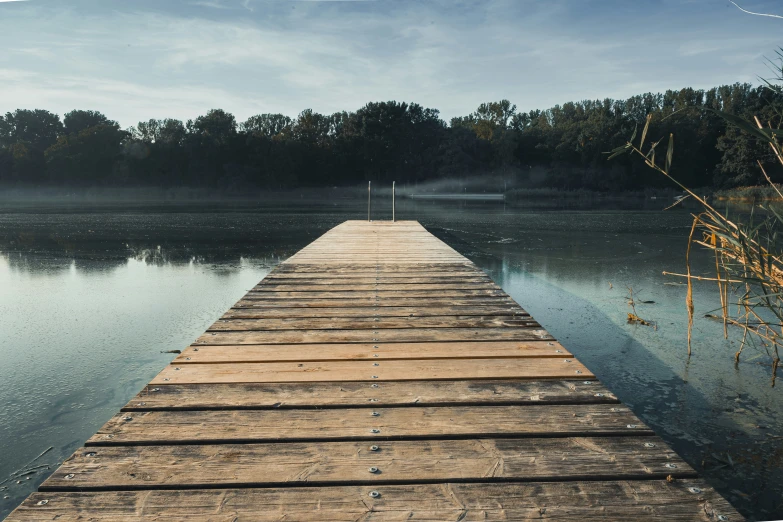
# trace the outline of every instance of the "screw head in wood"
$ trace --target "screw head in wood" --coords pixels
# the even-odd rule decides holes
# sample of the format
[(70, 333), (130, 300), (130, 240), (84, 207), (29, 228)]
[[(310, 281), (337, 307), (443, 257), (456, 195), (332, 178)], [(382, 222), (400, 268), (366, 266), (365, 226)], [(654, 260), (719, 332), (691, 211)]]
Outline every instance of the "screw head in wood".
[(380, 416), (380, 413), (375, 411), (374, 410), (371, 414), (371, 416), (376, 417)]
[(648, 448), (652, 448), (656, 447), (655, 443), (647, 442), (643, 444), (645, 445), (644, 446)]
[(379, 385), (377, 384), (372, 384), (371, 387), (374, 388), (379, 388)]
[(48, 500), (44, 499), (36, 503), (38, 504), (36, 505), (41, 506), (46, 505), (50, 502)]
[(377, 379), (379, 377), (375, 375), (372, 376), (373, 379)]
[(130, 416), (125, 416), (127, 417), (123, 417), (122, 420), (128, 422), (126, 421), (131, 421), (134, 419)]
[(73, 479), (75, 475), (73, 474), (69, 474), (65, 476), (65, 479)]
[(368, 467), (368, 472), (375, 474), (379, 473), (379, 469), (376, 467), (370, 467), (369, 469)]
[(637, 425), (633, 424), (628, 424), (627, 423), (626, 428), (630, 429), (634, 429), (638, 427)]
[(591, 381), (584, 381), (583, 384), (586, 385), (591, 385), (594, 383)]
[(564, 362), (568, 363), (573, 362), (569, 359), (565, 359)]
[(574, 373), (578, 374), (582, 374), (582, 371), (580, 370), (576, 370), (576, 372)]
[(593, 396), (598, 397), (602, 397), (605, 395), (601, 393), (597, 393)]
[(380, 497), (380, 493), (377, 491), (370, 491), (368, 494), (368, 496), (372, 498), (376, 498)]
[(191, 360), (191, 358), (189, 357), (187, 357), (186, 360)]
[(373, 357), (379, 357), (379, 354), (373, 354)]
[(149, 391), (153, 392), (157, 392), (160, 391), (160, 388), (153, 388)]
[(676, 465), (671, 463), (668, 463), (663, 466), (670, 469), (676, 469), (677, 467)]
[(377, 363), (373, 363), (373, 366), (379, 366), (379, 363), (375, 362)]
[(96, 452), (88, 452), (84, 454), (84, 456), (89, 457), (95, 457), (97, 455)]
[(165, 378), (162, 380), (166, 381), (170, 381), (170, 378)]
[(369, 433), (373, 433), (375, 434), (380, 433), (380, 429), (375, 428), (368, 430), (371, 432)]
[(723, 515), (718, 515), (717, 518), (718, 521), (722, 522), (726, 522), (730, 519), (727, 516)]
[(370, 451), (377, 452), (375, 451), (379, 451), (380, 447), (376, 445), (373, 445), (369, 447)]
[(689, 487), (688, 489), (691, 493), (698, 494), (702, 493), (702, 491), (700, 488), (696, 487)]
[(193, 348), (193, 351), (199, 351), (199, 349), (197, 348)]

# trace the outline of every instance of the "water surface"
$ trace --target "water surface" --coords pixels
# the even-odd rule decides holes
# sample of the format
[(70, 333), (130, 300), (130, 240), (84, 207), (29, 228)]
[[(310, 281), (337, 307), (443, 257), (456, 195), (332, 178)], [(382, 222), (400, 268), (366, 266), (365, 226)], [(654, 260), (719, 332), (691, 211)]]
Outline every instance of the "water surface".
[[(0, 213), (0, 446), (0, 482), (52, 446), (36, 463), (56, 467), (118, 410), (174, 356), (166, 351), (186, 347), (274, 266), (336, 224), (366, 216), (363, 206), (345, 201), (298, 202), (259, 206), (235, 205), (115, 208), (26, 208)], [(600, 204), (533, 202), (514, 208), (499, 203), (399, 201), (398, 218), (416, 220), (479, 265), (725, 496), (746, 515), (757, 520), (783, 518), (783, 414), (779, 388), (769, 388), (769, 362), (752, 351), (735, 367), (732, 357), (739, 345), (736, 333), (725, 341), (720, 325), (702, 316), (718, 307), (713, 286), (697, 286), (693, 357), (686, 358), (684, 289), (661, 271), (681, 271), (690, 218), (685, 210), (661, 212), (662, 203), (635, 200)], [(49, 471), (44, 470), (0, 484), (0, 517), (4, 516), (42, 481)], [(629, 325), (626, 320), (629, 286), (644, 304), (637, 304), (637, 313), (656, 326)], [(696, 270), (709, 274), (711, 260), (705, 255), (696, 258)], [(374, 204), (377, 218), (388, 218), (388, 201)]]

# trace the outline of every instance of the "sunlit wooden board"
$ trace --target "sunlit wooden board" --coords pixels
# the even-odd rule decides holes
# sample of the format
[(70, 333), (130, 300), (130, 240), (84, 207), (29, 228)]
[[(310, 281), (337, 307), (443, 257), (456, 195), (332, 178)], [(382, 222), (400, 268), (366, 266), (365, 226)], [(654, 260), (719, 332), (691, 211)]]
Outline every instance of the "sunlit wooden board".
[(516, 316), (512, 315), (502, 316), (459, 316), (383, 318), (371, 316), (360, 318), (325, 318), (313, 319), (303, 318), (297, 319), (235, 318), (222, 318), (209, 327), (207, 331), (255, 331), (278, 330), (338, 330), (342, 329), (367, 330), (399, 328), (403, 329), (432, 328), (538, 328), (542, 326), (529, 316)]
[(223, 319), (287, 319), (310, 318), (347, 317), (363, 318), (386, 317), (429, 317), (449, 315), (462, 316), (530, 316), (521, 307), (509, 305), (457, 306), (417, 307), (413, 306), (387, 307), (362, 306), (344, 307), (264, 307), (263, 303), (251, 300), (241, 300), (222, 316)]
[(657, 437), (571, 437), (567, 438), (480, 439), (458, 440), (322, 442), (212, 445), (124, 446), (79, 448), (39, 489), (82, 490), (93, 488), (132, 488), (155, 489), (159, 487), (265, 487), (296, 483), (319, 484), (354, 482), (377, 483), (402, 483), (413, 480), (430, 482), (524, 480), (578, 480), (590, 475), (635, 478), (695, 477), (695, 472)]
[(538, 381), (516, 380), (446, 381), (413, 381), (372, 383), (351, 381), (338, 381), (330, 383), (264, 383), (165, 385), (161, 386), (148, 385), (127, 404), (123, 411), (150, 411), (159, 409), (224, 410), (296, 408), (323, 408), (412, 406), (546, 404), (613, 404), (618, 402), (616, 396), (595, 380), (560, 380)]
[(117, 521), (140, 522), (186, 520), (196, 522), (234, 521), (277, 522), (286, 519), (299, 522), (322, 522), (414, 520), (430, 522), (456, 521), (469, 522), (492, 520), (530, 520), (547, 519), (565, 522), (583, 522), (587, 520), (650, 522), (714, 522), (718, 521), (735, 522), (743, 520), (731, 505), (701, 479), (679, 479), (672, 482), (661, 480), (629, 480), (511, 483), (454, 483), (399, 485), (377, 485), (286, 488), (128, 491), (112, 492), (50, 492), (33, 494), (8, 518), (7, 522), (73, 522), (85, 520), (100, 522)]
[(558, 379), (578, 377), (583, 378), (593, 378), (593, 374), (579, 362), (570, 358), (491, 358), (473, 359), (427, 359), (372, 361), (341, 361), (207, 364), (169, 365), (150, 382), (154, 385), (172, 384), (272, 382), (363, 381), (438, 380), (469, 379)]
[(87, 444), (158, 444), (279, 441), (288, 440), (331, 440), (409, 438), (525, 436), (618, 435), (643, 435), (652, 433), (626, 406), (615, 404), (583, 404), (573, 405), (526, 404), (522, 405), (414, 407), (335, 409), (292, 409), (223, 411), (152, 411), (117, 414), (88, 440)]
[(398, 359), (465, 359), (488, 358), (541, 357), (573, 357), (561, 344), (551, 341), (537, 341), (515, 342), (501, 341), (499, 342), (427, 343), (352, 344), (321, 344), (257, 345), (191, 346), (183, 350), (171, 364), (236, 363), (255, 362), (357, 360), (380, 361)]
[(282, 344), (303, 343), (307, 344), (332, 343), (413, 342), (488, 341), (519, 341), (554, 340), (545, 330), (533, 327), (525, 328), (514, 328), (390, 328), (374, 330), (295, 330), (273, 331), (215, 332), (207, 332), (197, 339), (196, 344), (232, 345), (241, 344)]

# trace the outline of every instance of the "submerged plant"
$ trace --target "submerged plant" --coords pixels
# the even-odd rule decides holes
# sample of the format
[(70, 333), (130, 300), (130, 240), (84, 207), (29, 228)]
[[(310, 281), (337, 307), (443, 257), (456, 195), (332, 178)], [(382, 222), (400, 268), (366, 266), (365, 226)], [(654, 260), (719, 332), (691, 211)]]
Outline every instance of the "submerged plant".
[[(706, 200), (671, 176), (675, 137), (670, 133), (663, 161), (656, 159), (656, 151), (663, 138), (647, 144), (646, 140), (652, 116), (648, 115), (640, 140), (635, 144), (636, 130), (628, 142), (610, 152), (609, 159), (628, 153), (640, 156), (646, 165), (664, 175), (688, 194), (674, 205), (690, 198), (697, 202), (701, 210), (694, 214), (686, 254), (686, 274), (663, 273), (685, 278), (687, 283), (686, 304), (688, 316), (688, 355), (691, 356), (691, 341), (694, 311), (693, 280), (716, 282), (721, 305), (721, 319), (726, 337), (730, 326), (739, 327), (743, 332), (740, 348), (734, 356), (737, 363), (745, 347), (749, 345), (756, 347), (772, 360), (772, 387), (780, 361), (780, 353), (783, 348), (783, 238), (779, 237), (783, 229), (783, 217), (770, 205), (757, 205), (763, 212), (758, 223), (753, 222), (757, 215), (753, 212), (743, 221), (728, 218), (728, 213), (717, 210)], [(769, 144), (775, 158), (783, 166), (782, 130), (767, 122), (766, 126), (756, 117), (753, 123), (728, 113), (709, 109), (729, 123), (755, 138)], [(691, 248), (694, 243), (714, 252), (715, 277), (702, 277), (691, 274)], [(767, 87), (779, 95), (783, 90), (783, 48), (776, 53), (781, 65), (773, 62), (777, 76), (771, 80), (765, 80)], [(783, 200), (783, 193), (771, 180), (761, 161), (756, 161), (768, 182)], [(783, 120), (781, 112), (777, 111), (777, 127)]]

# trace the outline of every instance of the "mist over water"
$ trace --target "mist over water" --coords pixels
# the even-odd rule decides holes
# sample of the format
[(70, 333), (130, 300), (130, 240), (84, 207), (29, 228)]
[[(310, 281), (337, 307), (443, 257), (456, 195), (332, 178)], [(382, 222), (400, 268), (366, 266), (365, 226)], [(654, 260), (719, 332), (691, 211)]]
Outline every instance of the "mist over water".
[[(365, 199), (347, 200), (327, 191), (323, 196), (263, 204), (160, 205), (24, 207), (0, 213), (0, 404), (0, 482), (52, 445), (39, 462), (53, 468), (74, 451), (174, 357), (166, 350), (183, 349), (279, 262), (344, 220), (366, 218)], [(399, 200), (397, 219), (414, 219), (479, 265), (744, 514), (758, 520), (783, 518), (783, 450), (780, 387), (770, 389), (768, 361), (751, 351), (736, 368), (732, 358), (739, 345), (736, 336), (724, 341), (720, 325), (702, 317), (719, 306), (712, 285), (696, 285), (693, 358), (686, 360), (684, 287), (661, 275), (662, 270), (682, 272), (690, 216), (686, 210), (659, 212), (668, 202), (641, 201), (530, 200), (513, 207), (498, 203)], [(48, 470), (0, 484), (0, 515), (4, 516), (43, 481)], [(637, 313), (656, 328), (626, 323), (628, 286), (640, 300), (653, 302), (637, 305)], [(390, 199), (373, 201), (374, 219), (390, 219)], [(694, 271), (709, 274), (711, 258), (697, 255)]]

